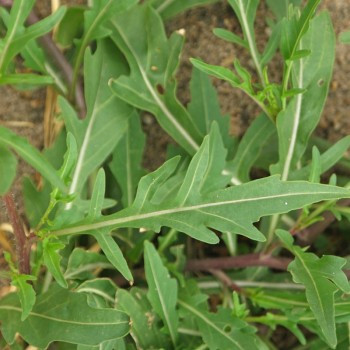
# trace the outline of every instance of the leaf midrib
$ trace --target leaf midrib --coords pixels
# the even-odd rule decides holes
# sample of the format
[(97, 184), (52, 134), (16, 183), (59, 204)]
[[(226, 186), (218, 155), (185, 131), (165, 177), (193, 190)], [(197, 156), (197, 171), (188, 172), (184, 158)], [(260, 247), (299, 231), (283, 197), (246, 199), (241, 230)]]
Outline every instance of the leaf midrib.
[[(256, 197), (247, 198), (216, 202), (210, 202), (184, 207), (178, 207), (160, 210), (151, 212), (112, 219), (108, 219), (101, 222), (94, 223), (90, 224), (85, 224), (78, 226), (72, 227), (56, 230), (50, 232), (58, 236), (62, 235), (66, 235), (86, 231), (98, 229), (110, 226), (113, 226), (137, 220), (148, 219), (154, 217), (165, 215), (201, 209), (226, 205), (242, 203), (256, 201), (266, 200), (276, 198), (287, 198), (297, 196), (302, 196), (315, 195), (315, 192), (296, 192), (292, 193), (285, 193), (276, 195)], [(330, 192), (324, 192), (318, 191), (317, 194), (320, 195), (324, 194), (327, 195), (333, 194)], [(336, 196), (337, 198), (340, 196)]]
[(114, 21), (110, 24), (112, 24), (119, 33), (119, 34), (124, 41), (129, 50), (133, 56), (137, 65), (139, 69), (143, 80), (153, 99), (167, 118), (175, 128), (182, 136), (195, 152), (199, 149), (199, 145), (197, 143), (182, 125), (178, 121), (175, 116), (171, 113), (167, 107), (159, 97), (153, 88), (151, 82), (150, 82), (146, 73), (136, 53), (121, 29)]
[[(154, 283), (155, 283), (161, 305), (166, 321), (170, 334), (173, 345), (176, 346), (176, 338), (174, 332), (174, 330), (170, 321), (170, 316), (168, 312), (167, 308), (165, 304), (164, 297), (157, 278), (158, 274), (156, 273), (154, 269), (152, 257), (148, 257), (150, 258), (148, 260), (151, 271)], [(161, 264), (159, 267), (162, 268)]]
[[(63, 323), (73, 324), (81, 326), (110, 326), (124, 324), (129, 324), (129, 321), (125, 321), (105, 322), (90, 322), (90, 323), (78, 321), (68, 320), (58, 318), (38, 313), (32, 311), (32, 312), (29, 313), (29, 316), (37, 317), (45, 319), (56, 322)], [(22, 308), (12, 306), (8, 305), (0, 305), (0, 310), (7, 310), (14, 311), (22, 313)]]
[[(325, 311), (323, 307), (322, 299), (320, 295), (318, 290), (317, 285), (310, 271), (304, 261), (302, 257), (298, 252), (297, 250), (294, 250), (294, 253), (301, 263), (311, 282), (315, 291), (318, 301), (320, 309), (322, 313), (324, 321), (327, 321), (327, 319)], [(315, 314), (315, 316), (317, 320), (317, 316)]]
[(213, 322), (200, 312), (183, 301), (182, 300), (178, 300), (179, 305), (183, 306), (185, 308), (200, 318), (207, 324), (214, 329), (224, 337), (228, 339), (231, 342), (238, 348), (242, 350), (244, 350), (244, 348), (237, 342), (231, 337), (218, 327)]

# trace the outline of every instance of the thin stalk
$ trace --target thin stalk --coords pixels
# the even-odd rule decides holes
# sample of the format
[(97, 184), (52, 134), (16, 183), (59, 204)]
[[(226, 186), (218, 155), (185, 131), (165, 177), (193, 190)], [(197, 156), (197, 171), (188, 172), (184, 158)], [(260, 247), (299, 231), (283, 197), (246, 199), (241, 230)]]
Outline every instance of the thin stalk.
[(202, 335), (199, 331), (191, 329), (184, 328), (180, 327), (179, 329), (178, 327), (178, 332), (181, 334), (189, 335), (192, 336), (201, 337)]
[(242, 20), (242, 25), (245, 36), (248, 43), (249, 49), (254, 63), (261, 82), (263, 87), (265, 87), (266, 86), (263, 73), (262, 70), (259, 60), (259, 54), (251, 32), (250, 31), (249, 25), (248, 23), (248, 19), (246, 15), (244, 7), (243, 0), (238, 0), (238, 5), (239, 7)]
[(290, 63), (286, 64), (286, 67), (283, 79), (282, 90), (281, 98), (282, 106), (282, 110), (285, 110), (286, 108), (286, 103), (287, 99), (285, 95), (288, 89), (289, 81), (292, 69), (293, 63), (294, 62), (288, 62)]
[(168, 233), (166, 235), (162, 241), (159, 246), (158, 251), (160, 253), (164, 252), (165, 249), (170, 245), (177, 234), (178, 231), (174, 229), (170, 229)]
[[(304, 286), (300, 284), (288, 283), (279, 283), (259, 281), (258, 281), (235, 280), (235, 284), (240, 287), (243, 288), (264, 288), (268, 289), (287, 290), (304, 290), (305, 288)], [(216, 281), (204, 281), (202, 282), (198, 282), (198, 287), (201, 289), (211, 289), (220, 288), (222, 284), (220, 282)]]
[(244, 255), (231, 257), (209, 258), (197, 260), (195, 259), (187, 261), (186, 270), (194, 272), (195, 271), (207, 271), (212, 269), (216, 269), (225, 270), (235, 268), (242, 268), (250, 266), (263, 266), (272, 268), (280, 270), (286, 270), (288, 265), (292, 260), (288, 258), (279, 258), (271, 256), (253, 253)]

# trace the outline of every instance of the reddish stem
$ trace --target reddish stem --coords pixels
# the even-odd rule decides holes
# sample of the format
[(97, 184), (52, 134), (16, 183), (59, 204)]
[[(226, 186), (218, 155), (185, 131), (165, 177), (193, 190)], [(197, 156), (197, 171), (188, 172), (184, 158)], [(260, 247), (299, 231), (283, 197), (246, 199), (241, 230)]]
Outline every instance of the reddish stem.
[(4, 196), (4, 200), (10, 222), (12, 226), (15, 239), (15, 246), (18, 264), (19, 272), (22, 274), (30, 274), (30, 255), (32, 240), (27, 237), (24, 231), (22, 221), (19, 216), (12, 194), (9, 193)]

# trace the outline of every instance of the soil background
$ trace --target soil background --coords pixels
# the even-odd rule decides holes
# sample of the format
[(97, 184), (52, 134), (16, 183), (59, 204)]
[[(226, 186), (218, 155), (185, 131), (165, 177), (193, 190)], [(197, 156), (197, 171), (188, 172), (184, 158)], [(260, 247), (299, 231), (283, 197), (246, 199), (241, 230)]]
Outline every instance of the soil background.
[[(228, 29), (238, 34), (242, 34), (238, 22), (231, 8), (226, 1), (221, 1), (213, 5), (195, 8), (170, 20), (167, 25), (168, 34), (183, 27), (186, 32), (186, 40), (178, 74), (178, 96), (185, 105), (190, 101), (189, 86), (191, 71), (190, 57), (201, 58), (209, 63), (230, 67), (236, 56), (254, 75), (254, 68), (253, 63), (246, 51), (222, 40), (214, 36), (212, 32), (214, 28), (219, 27)], [(35, 146), (42, 150), (44, 142), (44, 133), (43, 118), (45, 107), (46, 89), (41, 89), (30, 91), (18, 91), (11, 87), (0, 87), (0, 125), (6, 126), (25, 137)], [(337, 42), (337, 47), (334, 73), (328, 98), (317, 134), (333, 142), (350, 133), (350, 47)], [(238, 90), (234, 89), (224, 82), (212, 79), (217, 89), (223, 114), (229, 115), (231, 119), (231, 133), (240, 137), (258, 112), (247, 96)], [(157, 168), (165, 160), (165, 150), (168, 143), (173, 141), (162, 131), (152, 115), (143, 115), (143, 127), (147, 135), (147, 149), (145, 153), (144, 165), (151, 170)], [(350, 0), (324, 0), (321, 9), (328, 9), (331, 14), (337, 38), (342, 31), (350, 29)], [(265, 19), (272, 16), (262, 0), (258, 10), (255, 28), (259, 49), (262, 50), (268, 36), (268, 27)], [(18, 207), (22, 209), (21, 182), (24, 176), (34, 176), (34, 171), (20, 160), (18, 170), (18, 175), (13, 190)], [(277, 58), (269, 65), (269, 73), (273, 80), (278, 81), (281, 77), (281, 61)], [(47, 0), (37, 0), (36, 11), (39, 17), (43, 17), (50, 13), (51, 2)], [(7, 222), (4, 208), (0, 203), (0, 224)], [(61, 4), (81, 4), (85, 1), (62, 0)], [(285, 343), (282, 348), (287, 349), (289, 345)]]
[[(209, 63), (230, 67), (234, 59), (238, 58), (254, 74), (254, 65), (246, 50), (224, 41), (213, 35), (212, 30), (217, 27), (225, 28), (241, 35), (240, 26), (231, 8), (225, 0), (212, 5), (194, 8), (170, 20), (167, 24), (167, 30), (168, 34), (181, 28), (185, 29), (186, 39), (179, 70), (177, 75), (178, 81), (178, 97), (185, 105), (190, 101), (189, 84), (192, 68), (188, 58), (192, 57), (201, 58)], [(19, 91), (7, 86), (0, 88), (0, 124), (10, 128), (20, 135), (27, 137), (34, 146), (42, 150), (44, 142), (44, 131), (43, 120), (46, 90), (42, 89), (31, 91)], [(317, 134), (333, 142), (350, 133), (350, 96), (350, 47), (337, 42), (337, 49), (334, 73), (328, 98), (320, 124), (317, 130)], [(217, 79), (213, 79), (214, 84), (217, 89), (223, 114), (229, 115), (231, 119), (231, 133), (237, 136), (241, 136), (259, 111), (245, 94), (226, 83)], [(143, 122), (144, 129), (147, 135), (147, 149), (145, 153), (144, 166), (152, 171), (164, 162), (166, 145), (172, 140), (163, 132), (152, 115), (143, 115)], [(324, 0), (320, 9), (328, 9), (332, 16), (334, 27), (337, 37), (341, 32), (350, 28), (350, 1), (340, 0)], [(258, 9), (255, 29), (258, 45), (261, 52), (265, 44), (269, 29), (266, 23), (266, 18), (273, 17), (262, 0)], [(13, 190), (19, 207), (23, 207), (20, 192), (20, 183), (24, 175), (33, 175), (34, 171), (20, 160), (17, 179)], [(281, 62), (278, 56), (269, 64), (269, 73), (272, 80), (277, 82), (281, 77)], [(47, 0), (37, 0), (36, 12), (40, 18), (49, 14), (51, 10), (51, 2)], [(85, 0), (61, 0), (61, 4), (85, 4)], [(0, 222), (5, 219), (3, 207), (0, 207)]]

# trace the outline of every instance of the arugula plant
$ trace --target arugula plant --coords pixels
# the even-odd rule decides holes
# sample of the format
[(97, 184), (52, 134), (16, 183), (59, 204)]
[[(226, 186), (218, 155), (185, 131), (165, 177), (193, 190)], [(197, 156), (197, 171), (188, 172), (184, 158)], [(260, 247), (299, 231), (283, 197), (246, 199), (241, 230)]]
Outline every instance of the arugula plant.
[[(254, 71), (236, 59), (232, 68), (217, 66), (192, 57), (191, 101), (186, 107), (178, 100), (176, 74), (185, 37), (182, 29), (167, 37), (163, 22), (189, 7), (215, 2), (208, 0), (181, 1), (93, 0), (88, 7), (61, 7), (50, 16), (36, 23), (30, 21), (34, 0), (14, 0), (13, 5), (1, 0), (0, 16), (5, 33), (0, 42), (0, 83), (25, 88), (47, 85), (58, 92), (59, 117), (65, 124), (54, 144), (41, 152), (6, 127), (0, 127), (0, 189), (13, 230), (15, 253), (5, 252), (8, 267), (0, 275), (16, 289), (0, 298), (1, 348), (25, 349), (27, 344), (44, 349), (54, 343), (61, 349), (275, 349), (272, 335), (278, 325), (301, 342), (297, 349), (331, 348), (340, 349), (349, 346), (350, 290), (346, 257), (328, 255), (318, 256), (316, 244), (310, 253), (298, 243), (313, 244), (317, 236), (327, 239), (326, 227), (336, 218), (346, 225), (350, 192), (347, 178), (337, 179), (334, 166), (350, 167), (344, 155), (350, 145), (350, 136), (331, 146), (312, 135), (320, 119), (331, 79), (335, 54), (335, 37), (329, 13), (317, 11), (320, 0), (308, 0), (303, 8), (300, 1), (266, 1), (276, 19), (269, 22), (271, 35), (263, 51), (258, 50), (254, 30), (255, 19), (259, 1), (228, 0), (242, 28), (242, 36), (219, 27), (213, 31), (215, 35), (248, 51), (254, 64)], [(221, 114), (217, 95), (208, 75), (225, 80), (248, 95), (261, 110), (239, 141), (229, 134), (229, 117)], [(162, 128), (178, 144), (169, 150), (166, 162), (154, 172), (148, 172), (141, 165), (146, 142), (141, 122), (142, 112), (152, 113)], [(11, 186), (16, 174), (18, 155), (43, 177), (40, 189), (29, 177), (23, 180), (24, 209), (28, 226), (25, 231), (11, 193)], [(270, 82), (268, 68), (274, 54), (280, 54), (284, 64), (280, 82)], [(209, 245), (220, 244), (223, 253), (218, 258)], [(54, 38), (38, 38), (51, 30), (56, 27)], [(16, 73), (20, 61), (29, 73)], [(254, 180), (251, 175), (257, 168), (263, 176)], [(84, 97), (80, 96), (82, 79), (84, 83)], [(271, 329), (267, 333), (260, 325), (265, 325)]]

